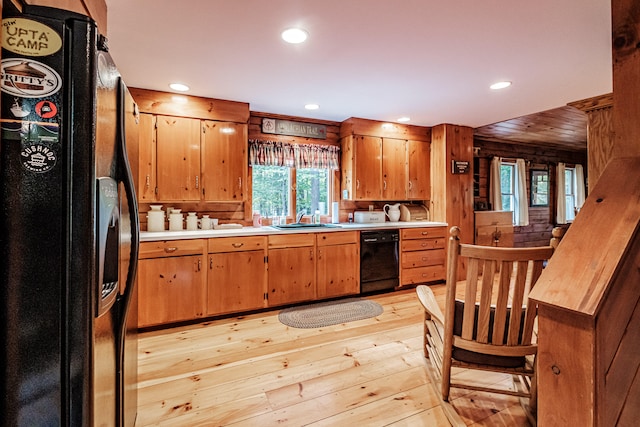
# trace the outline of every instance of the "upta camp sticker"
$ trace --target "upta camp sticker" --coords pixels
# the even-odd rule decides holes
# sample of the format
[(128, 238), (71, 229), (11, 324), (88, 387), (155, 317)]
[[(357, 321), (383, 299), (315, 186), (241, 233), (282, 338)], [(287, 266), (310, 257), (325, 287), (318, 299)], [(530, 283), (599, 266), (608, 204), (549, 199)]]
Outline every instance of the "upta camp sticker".
[(37, 56), (47, 56), (58, 52), (62, 46), (62, 40), (58, 33), (51, 28), (39, 22), (23, 18), (6, 18), (2, 20), (2, 47), (11, 52), (21, 55), (34, 57)]

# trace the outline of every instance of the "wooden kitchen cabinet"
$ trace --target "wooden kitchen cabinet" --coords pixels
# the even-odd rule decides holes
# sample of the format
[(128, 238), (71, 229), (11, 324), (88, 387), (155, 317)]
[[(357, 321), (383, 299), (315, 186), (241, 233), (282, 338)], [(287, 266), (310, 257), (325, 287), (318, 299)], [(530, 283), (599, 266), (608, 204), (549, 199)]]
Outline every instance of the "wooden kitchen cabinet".
[(510, 247), (514, 247), (514, 236), (513, 217), (511, 211), (477, 211), (475, 214), (475, 244), (487, 246)]
[(382, 196), (382, 138), (356, 135), (357, 136), (349, 136), (342, 141), (342, 166), (343, 184), (342, 188), (348, 190), (349, 196), (352, 200), (381, 200)]
[(267, 268), (266, 264), (267, 236), (252, 236), (250, 237), (229, 237), (209, 239), (209, 267), (207, 279), (207, 314), (212, 315), (257, 309), (265, 307), (266, 303), (265, 295), (267, 287)]
[(355, 231), (346, 231), (344, 232), (320, 233), (316, 234), (317, 258), (317, 268), (316, 273), (317, 285), (317, 298), (320, 299), (354, 294), (358, 294), (360, 289), (360, 281), (359, 274), (360, 266), (359, 233)]
[(400, 241), (400, 286), (445, 280), (446, 276), (445, 263), (445, 245), (447, 232), (446, 227), (423, 227), (419, 228), (406, 228), (401, 230)]
[(342, 123), (340, 131), (342, 152), (342, 190), (347, 190), (348, 198), (352, 200), (390, 201), (409, 200), (429, 200), (431, 191), (430, 184), (430, 160), (431, 134), (429, 128), (406, 125), (389, 125), (384, 128), (383, 123), (364, 119), (350, 118)]
[(240, 201), (244, 200), (248, 168), (247, 155), (248, 133), (247, 124), (229, 122), (203, 121), (202, 126), (202, 198), (206, 201)]
[(315, 244), (315, 233), (303, 233), (301, 234), (292, 234), (272, 235), (268, 236), (268, 306), (274, 306), (304, 301), (310, 301), (316, 299), (316, 267)]
[(430, 179), (430, 159), (431, 143), (427, 141), (409, 140), (407, 141), (408, 187), (406, 190), (406, 199), (411, 200), (429, 200), (431, 188)]
[(388, 200), (390, 201), (406, 199), (407, 180), (407, 141), (398, 139), (382, 138), (382, 200)]
[(137, 196), (139, 201), (148, 203), (156, 201), (156, 142), (155, 119), (154, 115), (141, 113), (139, 117), (138, 158), (138, 177)]
[(164, 201), (200, 201), (200, 120), (196, 119), (157, 115), (156, 120), (156, 164), (157, 200)]
[(204, 267), (204, 259), (206, 247), (206, 241), (202, 239), (186, 240), (150, 242), (144, 242), (140, 244), (138, 271), (138, 327), (145, 327), (196, 319), (201, 317), (205, 314), (206, 294), (206, 271)]

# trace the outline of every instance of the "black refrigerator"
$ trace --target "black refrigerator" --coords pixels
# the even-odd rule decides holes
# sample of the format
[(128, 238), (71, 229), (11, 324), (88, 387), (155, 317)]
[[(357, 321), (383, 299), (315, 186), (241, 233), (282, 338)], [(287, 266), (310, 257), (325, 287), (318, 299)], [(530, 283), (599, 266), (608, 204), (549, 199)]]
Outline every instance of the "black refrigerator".
[(137, 110), (108, 52), (108, 44), (90, 18), (59, 9), (25, 6), (21, 12), (5, 6), (2, 19), (0, 182), (0, 362), (2, 382), (0, 416), (5, 426), (133, 426), (136, 417), (137, 295), (135, 280), (139, 235), (138, 211), (125, 138), (135, 130)]

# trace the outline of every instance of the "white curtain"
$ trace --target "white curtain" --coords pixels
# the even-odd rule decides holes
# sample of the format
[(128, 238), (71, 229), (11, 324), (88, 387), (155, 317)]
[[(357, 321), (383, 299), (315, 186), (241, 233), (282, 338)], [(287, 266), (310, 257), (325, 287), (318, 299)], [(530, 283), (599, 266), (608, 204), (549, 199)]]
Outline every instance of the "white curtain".
[(559, 224), (566, 224), (566, 205), (565, 182), (565, 163), (560, 162), (557, 166), (557, 177), (556, 181), (557, 195), (557, 204), (556, 223)]
[(528, 212), (528, 197), (526, 185), (527, 180), (526, 177), (526, 167), (524, 159), (516, 159), (516, 177), (515, 196), (516, 200), (515, 223), (516, 226), (525, 226), (529, 225)]
[(582, 207), (585, 201), (585, 186), (584, 173), (582, 165), (578, 164), (575, 167), (575, 173), (576, 187), (575, 191), (576, 197), (575, 203), (578, 210)]
[(489, 201), (492, 210), (502, 210), (501, 183), (500, 179), (500, 175), (501, 157), (494, 157), (491, 162), (490, 167), (490, 175), (489, 179), (490, 183), (489, 190)]

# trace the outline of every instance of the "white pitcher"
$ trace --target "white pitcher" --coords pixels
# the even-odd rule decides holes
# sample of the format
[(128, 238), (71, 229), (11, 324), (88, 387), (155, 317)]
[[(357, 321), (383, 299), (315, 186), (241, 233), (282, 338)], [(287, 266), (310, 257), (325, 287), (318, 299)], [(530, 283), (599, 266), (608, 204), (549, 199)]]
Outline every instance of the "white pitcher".
[(386, 204), (384, 205), (383, 210), (384, 211), (386, 216), (388, 217), (390, 222), (395, 222), (399, 221), (400, 217), (400, 203), (397, 203), (392, 205)]

